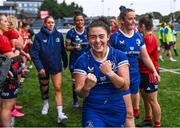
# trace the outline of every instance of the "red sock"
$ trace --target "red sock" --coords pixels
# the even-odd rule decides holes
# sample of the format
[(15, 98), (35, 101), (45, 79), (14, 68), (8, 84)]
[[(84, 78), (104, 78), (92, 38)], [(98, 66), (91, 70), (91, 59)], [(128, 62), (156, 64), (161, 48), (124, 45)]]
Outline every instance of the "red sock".
[(133, 110), (134, 112), (134, 117), (139, 118), (140, 114), (140, 113), (139, 109), (134, 108)]
[(146, 115), (144, 120), (152, 120), (152, 116)]
[(157, 121), (154, 122), (154, 127), (161, 127), (161, 123)]

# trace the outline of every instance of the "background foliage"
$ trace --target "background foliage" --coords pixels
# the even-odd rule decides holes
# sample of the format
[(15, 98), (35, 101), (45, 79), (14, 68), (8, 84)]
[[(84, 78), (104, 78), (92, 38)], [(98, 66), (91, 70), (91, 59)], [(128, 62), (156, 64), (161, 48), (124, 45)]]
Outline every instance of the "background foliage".
[(40, 10), (48, 10), (50, 15), (54, 16), (55, 19), (66, 17), (73, 17), (74, 15), (74, 11), (77, 10), (81, 11), (83, 14), (83, 8), (74, 2), (73, 2), (69, 5), (66, 4), (65, 0), (62, 3), (58, 4), (56, 0), (45, 0), (41, 6)]

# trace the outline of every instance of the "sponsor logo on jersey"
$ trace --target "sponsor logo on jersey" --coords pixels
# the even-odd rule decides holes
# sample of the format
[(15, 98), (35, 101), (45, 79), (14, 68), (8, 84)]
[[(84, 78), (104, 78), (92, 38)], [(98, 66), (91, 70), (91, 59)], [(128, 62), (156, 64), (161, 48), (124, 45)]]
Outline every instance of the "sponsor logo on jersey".
[(94, 67), (89, 67), (88, 65), (88, 72), (92, 73), (93, 71), (94, 73)]
[(124, 44), (124, 39), (122, 42), (120, 39), (119, 43), (120, 41), (120, 44)]
[(106, 76), (102, 76), (104, 77), (100, 77), (100, 81), (106, 81)]

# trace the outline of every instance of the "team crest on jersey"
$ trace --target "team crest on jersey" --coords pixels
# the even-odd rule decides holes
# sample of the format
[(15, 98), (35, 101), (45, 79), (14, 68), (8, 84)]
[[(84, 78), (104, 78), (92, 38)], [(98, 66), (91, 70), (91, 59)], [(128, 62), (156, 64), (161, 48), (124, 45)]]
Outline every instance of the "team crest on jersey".
[(130, 47), (131, 52), (133, 49), (134, 51), (134, 47)]
[(88, 72), (92, 73), (93, 71), (94, 73), (94, 67), (89, 67), (88, 65)]
[(102, 76), (104, 77), (100, 77), (100, 81), (106, 81), (106, 76)]
[(60, 39), (58, 38), (56, 38), (56, 42), (60, 42)]
[(119, 43), (120, 41), (120, 44), (124, 44), (124, 39), (122, 42), (120, 39)]
[(141, 39), (136, 39), (136, 43), (139, 47), (141, 42), (140, 40)]
[(44, 42), (42, 43), (47, 43), (47, 39), (42, 41)]

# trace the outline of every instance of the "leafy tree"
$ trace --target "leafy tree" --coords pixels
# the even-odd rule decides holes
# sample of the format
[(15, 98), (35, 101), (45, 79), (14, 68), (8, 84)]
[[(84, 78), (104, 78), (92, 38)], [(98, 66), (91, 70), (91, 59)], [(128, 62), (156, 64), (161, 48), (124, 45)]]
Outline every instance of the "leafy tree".
[(41, 4), (40, 10), (48, 10), (50, 15), (54, 16), (54, 18), (58, 19), (56, 18), (71, 17), (74, 15), (74, 11), (76, 10), (80, 10), (83, 14), (83, 8), (77, 4), (73, 2), (69, 5), (66, 4), (65, 0), (62, 3), (58, 4), (56, 0), (45, 0), (42, 5)]
[(180, 11), (176, 11), (174, 14), (174, 16), (177, 22), (178, 21), (180, 24)]
[(40, 10), (47, 10), (48, 11), (50, 15), (54, 16), (54, 18), (56, 18), (60, 17), (60, 15), (58, 5), (56, 0), (45, 0), (42, 4), (40, 8)]
[(154, 20), (155, 19), (162, 19), (162, 17), (161, 13), (157, 12), (152, 12)]

